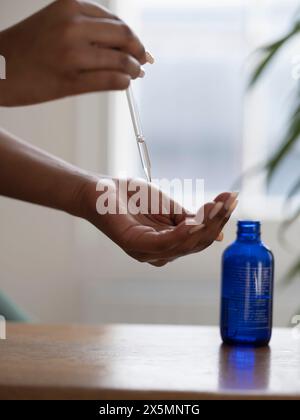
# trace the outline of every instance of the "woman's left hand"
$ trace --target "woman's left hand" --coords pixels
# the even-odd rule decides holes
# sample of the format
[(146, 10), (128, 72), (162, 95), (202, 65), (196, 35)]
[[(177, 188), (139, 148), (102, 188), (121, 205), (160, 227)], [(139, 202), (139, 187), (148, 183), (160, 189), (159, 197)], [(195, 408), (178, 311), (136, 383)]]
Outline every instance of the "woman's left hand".
[[(96, 193), (96, 182), (90, 184), (86, 198), (84, 203), (89, 203), (86, 218), (118, 245), (131, 257), (141, 262), (146, 262), (152, 265), (160, 267), (183, 256), (203, 251), (217, 240), (222, 240), (223, 236), (222, 231), (237, 205), (237, 193), (221, 193), (214, 202), (205, 204), (203, 208), (203, 221), (195, 221), (194, 217), (161, 192), (153, 185), (145, 182), (129, 180), (106, 180), (98, 182), (98, 193)], [(129, 183), (141, 186), (140, 197), (145, 199), (144, 203), (138, 202), (139, 208), (144, 210), (138, 212), (137, 208), (132, 209), (131, 199), (135, 202), (134, 197), (137, 191), (127, 192)], [(152, 215), (150, 210), (159, 205), (159, 211)], [(105, 214), (105, 206), (111, 206), (111, 214)], [(125, 194), (120, 192), (120, 186), (125, 184)], [(153, 203), (153, 197), (158, 197), (158, 202)]]

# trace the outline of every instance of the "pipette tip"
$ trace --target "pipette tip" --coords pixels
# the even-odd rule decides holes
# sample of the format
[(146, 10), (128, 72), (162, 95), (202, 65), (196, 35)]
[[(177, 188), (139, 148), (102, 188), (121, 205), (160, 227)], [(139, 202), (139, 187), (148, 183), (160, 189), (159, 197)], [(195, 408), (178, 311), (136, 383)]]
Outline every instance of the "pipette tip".
[(149, 183), (153, 183), (152, 182), (151, 170), (149, 168), (145, 168), (144, 170), (145, 172), (146, 178)]

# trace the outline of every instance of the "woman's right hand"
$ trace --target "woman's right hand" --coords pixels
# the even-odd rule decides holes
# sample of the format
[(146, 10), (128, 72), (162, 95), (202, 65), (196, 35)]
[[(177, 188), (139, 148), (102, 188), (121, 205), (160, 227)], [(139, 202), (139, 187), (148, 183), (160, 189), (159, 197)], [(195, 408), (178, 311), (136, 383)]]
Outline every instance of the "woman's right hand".
[(0, 33), (0, 54), (5, 57), (7, 64), (7, 80), (1, 81), (0, 90), (0, 106), (15, 106), (35, 104), (73, 95), (96, 91), (121, 90), (128, 88), (131, 79), (137, 78), (141, 73), (141, 66), (147, 62), (145, 49), (139, 39), (127, 25), (117, 17), (102, 7), (89, 1), (69, 0), (57, 0), (49, 6), (16, 25)]

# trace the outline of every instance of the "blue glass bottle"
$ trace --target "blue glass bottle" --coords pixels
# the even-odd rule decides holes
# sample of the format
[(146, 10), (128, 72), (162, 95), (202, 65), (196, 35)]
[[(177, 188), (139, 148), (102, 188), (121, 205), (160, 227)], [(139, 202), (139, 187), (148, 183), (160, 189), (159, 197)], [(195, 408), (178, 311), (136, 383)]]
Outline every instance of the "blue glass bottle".
[(272, 328), (273, 290), (274, 268), (274, 260), (273, 255), (269, 249), (262, 243), (261, 239), (259, 222), (246, 221), (239, 221), (237, 239), (233, 244), (226, 249), (223, 255), (222, 278), (221, 313), (221, 335), (224, 343), (231, 345), (246, 345), (261, 346), (268, 345), (271, 338)]

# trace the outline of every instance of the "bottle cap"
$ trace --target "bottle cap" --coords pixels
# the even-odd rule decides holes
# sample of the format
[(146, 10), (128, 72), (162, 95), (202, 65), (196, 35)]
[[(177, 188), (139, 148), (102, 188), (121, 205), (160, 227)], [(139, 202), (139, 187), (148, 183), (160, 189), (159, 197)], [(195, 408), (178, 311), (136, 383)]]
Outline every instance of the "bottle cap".
[(238, 221), (238, 232), (241, 233), (255, 234), (259, 234), (261, 229), (261, 223), (258, 221), (252, 221), (249, 220), (245, 221)]

